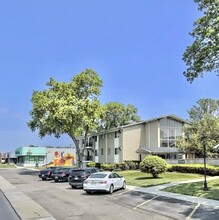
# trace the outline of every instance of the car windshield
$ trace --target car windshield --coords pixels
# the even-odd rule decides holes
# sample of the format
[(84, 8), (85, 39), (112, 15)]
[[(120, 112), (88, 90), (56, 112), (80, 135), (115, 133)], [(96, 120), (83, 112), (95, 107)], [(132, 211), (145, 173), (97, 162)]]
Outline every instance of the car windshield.
[(72, 175), (83, 175), (85, 171), (83, 170), (73, 170), (72, 173)]
[(108, 175), (106, 174), (102, 174), (104, 173), (98, 174), (100, 173), (97, 174), (93, 174), (89, 177), (92, 178), (104, 178)]

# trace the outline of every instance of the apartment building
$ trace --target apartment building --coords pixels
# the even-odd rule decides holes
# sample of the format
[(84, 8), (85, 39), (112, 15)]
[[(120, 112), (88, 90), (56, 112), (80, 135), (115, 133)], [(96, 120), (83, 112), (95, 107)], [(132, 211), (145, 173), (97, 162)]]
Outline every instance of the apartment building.
[[(97, 133), (92, 133), (89, 138), (86, 148), (85, 152), (84, 161), (93, 161), (101, 163), (115, 163), (125, 161), (135, 161), (137, 162), (142, 161), (145, 156), (151, 154), (160, 156), (165, 159), (184, 159), (184, 153), (179, 150), (176, 146), (176, 141), (182, 134), (182, 127), (189, 122), (175, 115), (166, 115), (138, 123), (132, 124), (111, 129), (102, 131)], [(84, 143), (82, 136), (79, 140), (79, 144), (82, 146)]]

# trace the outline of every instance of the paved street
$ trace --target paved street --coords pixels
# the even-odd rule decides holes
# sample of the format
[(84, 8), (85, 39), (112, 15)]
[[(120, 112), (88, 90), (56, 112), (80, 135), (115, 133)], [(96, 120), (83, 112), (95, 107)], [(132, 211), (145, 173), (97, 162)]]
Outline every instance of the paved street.
[(56, 183), (52, 181), (43, 181), (37, 177), (38, 172), (25, 169), (6, 169), (4, 170), (0, 170), (0, 175), (9, 181), (14, 186), (40, 205), (55, 218), (59, 220), (69, 219), (80, 220), (87, 219), (85, 220), (112, 219), (119, 220), (123, 219), (126, 220), (139, 219), (170, 220), (176, 219), (181, 220), (198, 219), (217, 220), (219, 215), (219, 210), (217, 207), (200, 205), (200, 204), (184, 201), (157, 195), (130, 190), (120, 190), (111, 195), (103, 193), (97, 193), (88, 195), (81, 189), (72, 189), (67, 182), (61, 183), (63, 182)]

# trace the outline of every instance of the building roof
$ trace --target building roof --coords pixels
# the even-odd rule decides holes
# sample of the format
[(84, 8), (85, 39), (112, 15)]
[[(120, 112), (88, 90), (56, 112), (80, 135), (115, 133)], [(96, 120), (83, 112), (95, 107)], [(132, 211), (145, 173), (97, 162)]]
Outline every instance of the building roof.
[(173, 114), (169, 114), (171, 115), (165, 115), (158, 117), (150, 119), (144, 122), (149, 122), (159, 120), (165, 118), (169, 118), (180, 122), (190, 124), (190, 122), (189, 121), (182, 118)]
[[(120, 131), (124, 128), (125, 128), (138, 125), (153, 122), (151, 121), (155, 121), (165, 118), (169, 118), (183, 123), (190, 124), (190, 122), (184, 119), (173, 114), (168, 114), (170, 115), (165, 115), (155, 118), (154, 118), (147, 120), (139, 122), (137, 122), (130, 124), (117, 127), (106, 130), (102, 130), (97, 132), (91, 132), (90, 135), (91, 136), (99, 135), (113, 132), (117, 131), (121, 130)], [(77, 137), (79, 138), (83, 138), (85, 136), (79, 136), (81, 137)]]
[(178, 148), (170, 147), (139, 147), (139, 148), (136, 152), (140, 154), (146, 154), (144, 153), (149, 154), (147, 153), (152, 154), (165, 154), (178, 153), (182, 152), (180, 153), (184, 152)]

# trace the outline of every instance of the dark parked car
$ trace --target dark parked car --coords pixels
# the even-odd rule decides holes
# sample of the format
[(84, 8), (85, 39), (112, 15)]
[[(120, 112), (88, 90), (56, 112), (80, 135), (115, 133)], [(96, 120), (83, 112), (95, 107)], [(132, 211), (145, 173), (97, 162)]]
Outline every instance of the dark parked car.
[(53, 178), (55, 182), (62, 181), (68, 181), (68, 178), (73, 168), (64, 168), (66, 167), (59, 169), (55, 171), (54, 170), (53, 177)]
[(85, 179), (86, 180), (90, 175), (99, 171), (99, 169), (95, 168), (80, 168), (76, 169), (73, 169), (70, 174), (68, 179), (69, 185), (71, 185), (72, 188), (81, 187), (83, 187), (83, 183)]
[(54, 175), (57, 171), (58, 172), (64, 168), (60, 166), (56, 166), (58, 167), (55, 167), (55, 169), (53, 169), (51, 174), (51, 178), (54, 179)]
[(48, 167), (48, 168), (41, 170), (39, 174), (39, 178), (43, 178), (41, 179), (44, 180), (51, 179), (52, 178), (52, 174), (55, 169), (56, 168), (58, 167)]

